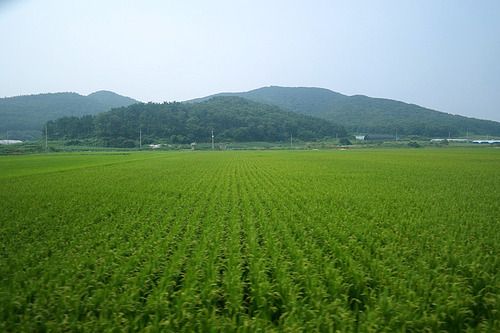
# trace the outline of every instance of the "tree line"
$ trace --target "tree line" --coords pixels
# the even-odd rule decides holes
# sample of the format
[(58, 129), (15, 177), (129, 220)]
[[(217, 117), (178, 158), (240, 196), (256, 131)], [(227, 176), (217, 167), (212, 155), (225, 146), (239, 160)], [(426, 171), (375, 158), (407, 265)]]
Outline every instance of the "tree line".
[(98, 139), (106, 146), (123, 147), (136, 147), (140, 132), (144, 144), (156, 142), (174, 143), (210, 142), (212, 129), (217, 135), (217, 141), (226, 142), (274, 141), (285, 140), (291, 136), (305, 141), (335, 137), (345, 137), (348, 131), (342, 126), (320, 118), (298, 114), (278, 107), (252, 101), (238, 97), (216, 97), (200, 103), (182, 103), (176, 102), (154, 103), (138, 103), (125, 107), (115, 108), (97, 115), (63, 117), (47, 122), (45, 130), (50, 138), (59, 140)]
[(87, 114), (96, 114), (107, 111), (114, 107), (127, 106), (138, 102), (128, 97), (121, 96), (111, 92), (99, 91), (86, 96), (71, 92), (42, 94), (4, 98), (0, 98), (0, 139), (12, 138), (22, 140), (36, 140), (40, 138), (40, 127), (44, 125), (48, 120), (60, 117), (80, 117)]
[(432, 138), (453, 136), (454, 137), (464, 136), (468, 133), (482, 135), (500, 136), (500, 122), (470, 118), (429, 109), (416, 105), (388, 99), (367, 97), (362, 95), (346, 96), (327, 89), (300, 87), (266, 87), (247, 92), (231, 94), (237, 96), (264, 103), (274, 105), (303, 114), (312, 115), (335, 122), (344, 126), (352, 133), (377, 134), (395, 134), (407, 136), (416, 136)]

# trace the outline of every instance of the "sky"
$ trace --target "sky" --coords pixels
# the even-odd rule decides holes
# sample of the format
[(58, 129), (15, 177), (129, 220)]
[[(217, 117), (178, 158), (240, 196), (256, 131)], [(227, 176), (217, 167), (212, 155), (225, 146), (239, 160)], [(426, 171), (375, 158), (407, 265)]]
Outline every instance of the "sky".
[(222, 92), (242, 92), (266, 86), (322, 87), (347, 95), (357, 94), (403, 101), (444, 112), (500, 122), (500, 0), (411, 0), (346, 1), (328, 0), (67, 0), (0, 0), (0, 97), (70, 91), (85, 95), (100, 90), (108, 90), (146, 102), (182, 101)]

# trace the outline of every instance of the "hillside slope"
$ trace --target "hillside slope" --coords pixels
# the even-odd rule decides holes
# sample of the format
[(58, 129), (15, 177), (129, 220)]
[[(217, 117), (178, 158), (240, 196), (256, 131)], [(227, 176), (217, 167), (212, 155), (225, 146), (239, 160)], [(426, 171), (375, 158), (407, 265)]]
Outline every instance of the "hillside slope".
[(304, 115), (274, 106), (234, 96), (219, 96), (200, 103), (140, 103), (125, 107), (117, 108), (101, 113), (96, 116), (64, 117), (47, 123), (48, 133), (50, 139), (74, 140), (91, 138), (101, 140), (106, 146), (123, 147), (137, 146), (140, 132), (144, 143), (162, 142), (169, 143), (210, 142), (213, 129), (217, 142), (228, 142), (271, 141), (287, 140), (292, 136), (297, 139), (306, 140), (322, 139), (326, 137), (344, 137), (348, 132), (341, 126), (324, 119)]
[[(464, 135), (468, 132), (481, 135), (489, 135), (500, 136), (500, 123), (498, 122), (453, 115), (394, 100), (378, 98), (373, 98), (361, 95), (348, 96), (322, 88), (296, 87), (281, 87), (271, 86), (246, 92), (232, 93), (221, 93), (216, 95), (233, 95), (281, 107), (304, 114), (320, 117), (340, 124), (353, 133), (397, 133), (401, 135), (417, 135), (430, 137), (439, 136), (443, 137)], [(187, 102), (198, 102), (213, 96), (209, 96)]]
[(4, 98), (0, 99), (0, 138), (7, 138), (23, 140), (35, 140), (41, 137), (42, 129), (46, 121), (65, 116), (80, 116), (88, 114), (95, 114), (106, 111), (114, 107), (127, 106), (138, 102), (134, 99), (106, 91), (101, 91), (85, 96), (70, 92), (42, 94)]
[(101, 90), (87, 95), (87, 98), (95, 101), (106, 107), (108, 109), (119, 107), (126, 106), (133, 104), (138, 103), (138, 101), (129, 97), (124, 96), (117, 94), (113, 92)]

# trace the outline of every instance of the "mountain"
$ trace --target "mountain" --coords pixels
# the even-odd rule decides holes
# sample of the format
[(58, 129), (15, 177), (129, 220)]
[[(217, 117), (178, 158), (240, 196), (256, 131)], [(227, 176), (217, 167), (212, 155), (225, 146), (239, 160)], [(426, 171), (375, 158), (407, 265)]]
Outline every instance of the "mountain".
[(44, 124), (48, 120), (66, 116), (79, 116), (89, 114), (95, 114), (106, 111), (114, 107), (127, 106), (138, 102), (132, 98), (121, 96), (113, 92), (105, 91), (99, 91), (86, 96), (70, 92), (42, 94), (4, 98), (0, 98), (0, 139), (6, 138), (24, 140), (35, 140), (40, 138)]
[(187, 102), (199, 102), (215, 96), (237, 96), (277, 106), (304, 114), (323, 118), (340, 124), (353, 133), (388, 133), (402, 135), (416, 135), (430, 137), (465, 136), (467, 132), (472, 134), (500, 136), (500, 123), (498, 122), (453, 115), (398, 101), (387, 99), (369, 97), (361, 95), (347, 96), (327, 89), (319, 88), (298, 87), (294, 88), (270, 86), (246, 92), (232, 93), (223, 93), (189, 101)]
[(90, 94), (86, 97), (97, 102), (104, 106), (108, 109), (119, 107), (126, 106), (133, 104), (138, 103), (138, 101), (129, 97), (122, 96), (117, 94), (113, 92), (107, 91), (101, 90), (103, 91), (98, 91)]
[(234, 96), (220, 96), (198, 103), (140, 103), (125, 107), (117, 108), (92, 116), (88, 115), (80, 117), (63, 117), (56, 120), (47, 122), (48, 137), (52, 139), (69, 140), (98, 139), (103, 145), (117, 147), (137, 147), (140, 131), (143, 144), (158, 142), (171, 143), (209, 142), (213, 129), (217, 142), (228, 142), (271, 141), (288, 140), (290, 136), (303, 140), (314, 140), (326, 137), (343, 137), (347, 135), (346, 129), (325, 119), (300, 114), (274, 106)]
[(321, 88), (299, 87), (301, 88), (291, 87), (280, 87), (272, 86), (270, 87), (265, 87), (246, 92), (228, 93), (221, 93), (188, 101), (189, 102), (200, 102), (211, 98), (215, 96), (237, 96), (267, 104), (274, 105), (300, 113), (304, 114), (317, 116), (326, 110), (330, 110), (330, 106), (348, 97), (339, 93), (327, 89)]

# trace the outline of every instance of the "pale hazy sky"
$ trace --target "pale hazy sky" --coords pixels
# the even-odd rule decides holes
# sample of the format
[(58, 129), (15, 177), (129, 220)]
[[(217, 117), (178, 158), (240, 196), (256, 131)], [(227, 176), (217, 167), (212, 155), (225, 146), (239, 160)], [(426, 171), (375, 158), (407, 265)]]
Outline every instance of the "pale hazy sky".
[(108, 90), (146, 102), (180, 101), (222, 92), (246, 91), (270, 85), (322, 87), (348, 95), (358, 94), (399, 100), (449, 113), (500, 121), (500, 0), (494, 0), (442, 0), (343, 1), (331, 0), (206, 0), (0, 0), (0, 97), (53, 92), (71, 91), (86, 95), (97, 90)]

